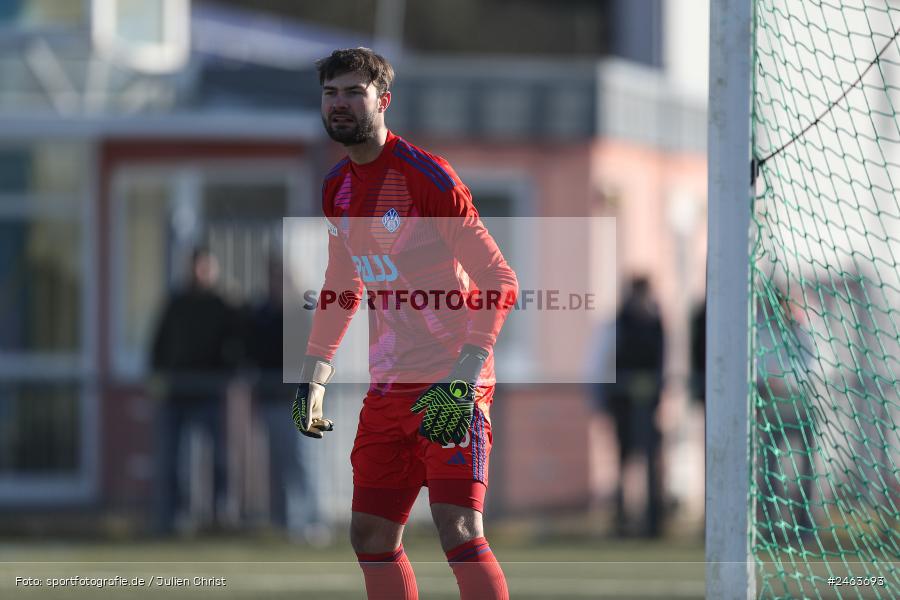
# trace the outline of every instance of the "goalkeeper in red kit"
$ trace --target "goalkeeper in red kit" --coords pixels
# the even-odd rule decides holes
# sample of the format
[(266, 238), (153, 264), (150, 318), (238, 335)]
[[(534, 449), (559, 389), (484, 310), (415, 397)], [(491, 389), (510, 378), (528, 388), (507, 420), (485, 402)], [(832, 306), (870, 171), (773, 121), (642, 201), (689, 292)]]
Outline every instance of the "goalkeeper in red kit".
[(421, 488), (427, 485), (432, 515), (463, 600), (508, 599), (506, 579), (484, 536), (482, 517), (492, 440), (490, 411), (495, 383), (493, 345), (518, 292), (517, 278), (480, 219), (467, 188), (446, 161), (415, 146), (386, 129), (385, 114), (391, 102), (392, 67), (384, 58), (365, 48), (338, 50), (317, 63), (322, 93), (322, 119), (329, 136), (346, 147), (348, 156), (336, 164), (324, 179), (322, 203), (329, 235), (329, 259), (293, 406), (293, 419), (300, 433), (320, 439), (334, 428), (327, 415), (326, 387), (335, 372), (331, 361), (354, 313), (363, 304), (369, 311), (369, 367), (371, 384), (364, 400), (351, 458), (354, 485), (351, 524), (351, 542), (363, 571), (368, 598), (417, 599), (416, 579), (401, 542), (404, 526)]

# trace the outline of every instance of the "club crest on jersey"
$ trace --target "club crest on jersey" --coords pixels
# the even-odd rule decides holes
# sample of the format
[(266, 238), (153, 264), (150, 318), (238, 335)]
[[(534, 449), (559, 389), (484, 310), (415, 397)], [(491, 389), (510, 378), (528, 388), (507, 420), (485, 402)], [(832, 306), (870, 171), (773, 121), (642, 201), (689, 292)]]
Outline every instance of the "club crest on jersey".
[(382, 223), (387, 230), (392, 233), (396, 231), (401, 226), (401, 219), (399, 213), (393, 207), (386, 212), (382, 218)]

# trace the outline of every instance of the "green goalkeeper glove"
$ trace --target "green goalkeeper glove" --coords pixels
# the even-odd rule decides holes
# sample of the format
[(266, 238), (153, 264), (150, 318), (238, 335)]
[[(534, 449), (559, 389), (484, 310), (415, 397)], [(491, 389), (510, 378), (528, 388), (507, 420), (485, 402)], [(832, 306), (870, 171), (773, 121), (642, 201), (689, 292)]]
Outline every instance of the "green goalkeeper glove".
[(319, 439), (323, 438), (324, 432), (333, 430), (333, 422), (323, 417), (323, 404), (325, 387), (334, 374), (334, 366), (320, 358), (308, 356), (303, 361), (300, 374), (300, 380), (292, 407), (292, 414), (294, 423), (299, 432), (306, 436)]
[(450, 442), (459, 443), (463, 440), (471, 424), (474, 412), (476, 384), (483, 365), (488, 356), (488, 351), (476, 346), (467, 344), (461, 349), (459, 357), (447, 381), (434, 384), (419, 397), (410, 410), (415, 413), (425, 411), (420, 428), (420, 434), (433, 442), (438, 442), (444, 445)]

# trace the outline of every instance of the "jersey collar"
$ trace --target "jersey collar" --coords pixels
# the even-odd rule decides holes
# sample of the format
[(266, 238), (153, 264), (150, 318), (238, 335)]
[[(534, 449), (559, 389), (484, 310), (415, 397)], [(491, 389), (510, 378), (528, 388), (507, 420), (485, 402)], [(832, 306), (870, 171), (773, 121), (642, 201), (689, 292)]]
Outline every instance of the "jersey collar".
[(351, 172), (360, 179), (365, 179), (383, 171), (384, 167), (388, 161), (393, 152), (394, 147), (399, 137), (395, 135), (388, 129), (385, 145), (377, 158), (371, 162), (360, 165), (355, 163), (351, 160), (349, 163)]

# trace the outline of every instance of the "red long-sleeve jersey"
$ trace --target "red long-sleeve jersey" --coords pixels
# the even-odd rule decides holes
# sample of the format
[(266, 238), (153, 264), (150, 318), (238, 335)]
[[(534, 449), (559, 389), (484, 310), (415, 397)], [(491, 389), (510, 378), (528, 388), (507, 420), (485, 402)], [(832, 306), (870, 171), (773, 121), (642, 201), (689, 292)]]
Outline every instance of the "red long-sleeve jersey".
[(316, 310), (307, 352), (331, 361), (357, 307), (346, 301), (355, 295), (369, 312), (369, 363), (373, 389), (415, 389), (445, 378), (464, 344), (472, 344), (491, 351), (479, 378), (480, 385), (494, 385), (493, 345), (518, 292), (517, 278), (479, 217), (469, 192), (446, 160), (423, 150), (390, 133), (378, 159), (360, 166), (345, 158), (330, 171), (324, 180), (322, 202), (329, 232), (329, 258), (323, 288)]

